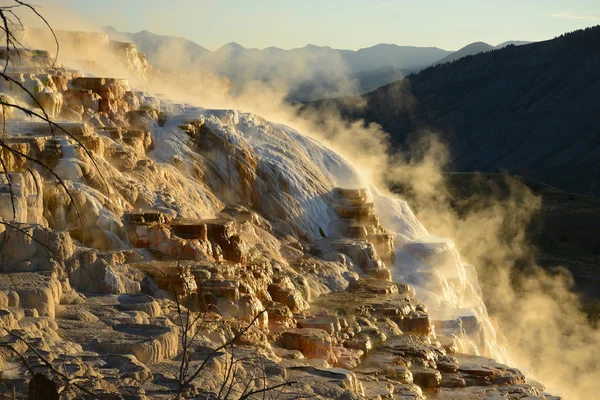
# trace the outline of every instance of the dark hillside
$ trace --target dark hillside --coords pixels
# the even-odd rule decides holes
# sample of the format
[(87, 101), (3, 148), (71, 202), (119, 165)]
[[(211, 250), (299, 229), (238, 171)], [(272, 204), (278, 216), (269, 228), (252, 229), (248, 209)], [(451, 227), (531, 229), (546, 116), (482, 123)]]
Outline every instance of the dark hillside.
[[(332, 100), (347, 118), (362, 118), (369, 122), (378, 122), (391, 135), (394, 146), (400, 146), (422, 129), (433, 129), (449, 145), (455, 170), (493, 172), (504, 170), (544, 182), (565, 190), (588, 194), (596, 188), (596, 195), (600, 194), (600, 173), (598, 164), (600, 160), (600, 26), (564, 35), (552, 40), (521, 46), (512, 45), (502, 49), (463, 58), (454, 62), (431, 67), (365, 95), (366, 107), (359, 110), (348, 108), (349, 100)], [(310, 106), (321, 107), (325, 102), (313, 102)]]

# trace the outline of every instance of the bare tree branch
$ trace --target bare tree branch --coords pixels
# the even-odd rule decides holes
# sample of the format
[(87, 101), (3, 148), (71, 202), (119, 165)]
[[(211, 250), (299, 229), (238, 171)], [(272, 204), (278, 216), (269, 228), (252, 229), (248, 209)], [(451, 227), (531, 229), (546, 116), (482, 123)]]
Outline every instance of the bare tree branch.
[(36, 9), (36, 8), (31, 5), (20, 0), (13, 0), (20, 5), (28, 8), (36, 14), (45, 24), (48, 27), (52, 34), (54, 38), (56, 46), (56, 50), (54, 64), (55, 65), (57, 61), (59, 52), (60, 50), (60, 45), (57, 37), (53, 29), (49, 23)]

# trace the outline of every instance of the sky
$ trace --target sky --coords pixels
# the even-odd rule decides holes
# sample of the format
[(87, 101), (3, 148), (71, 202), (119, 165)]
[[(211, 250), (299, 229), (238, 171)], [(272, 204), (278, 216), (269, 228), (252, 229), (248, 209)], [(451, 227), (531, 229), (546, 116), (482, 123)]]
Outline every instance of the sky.
[[(569, 31), (600, 24), (600, 0), (505, 0), (501, 1), (479, 0), (209, 0), (32, 0), (42, 12), (46, 11), (53, 25), (69, 29), (85, 27), (111, 25), (121, 31), (132, 32), (147, 30), (159, 34), (184, 37), (212, 50), (230, 42), (236, 42), (248, 48), (262, 48), (274, 46), (286, 49), (302, 47), (308, 44), (355, 50), (381, 43), (392, 43), (400, 45), (431, 46), (453, 51), (475, 41), (483, 41), (493, 45), (510, 40), (539, 41), (549, 39)], [(1, 4), (11, 0), (0, 0)]]

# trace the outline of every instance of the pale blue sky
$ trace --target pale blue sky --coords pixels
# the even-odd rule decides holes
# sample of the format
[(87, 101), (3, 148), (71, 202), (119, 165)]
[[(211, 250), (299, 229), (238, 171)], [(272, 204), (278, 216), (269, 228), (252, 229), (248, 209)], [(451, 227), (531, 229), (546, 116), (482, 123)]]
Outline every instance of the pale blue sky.
[(565, 32), (589, 26), (600, 24), (600, 0), (508, 0), (500, 1), (478, 0), (215, 0), (36, 0), (42, 7), (59, 4), (70, 8), (74, 14), (99, 26), (110, 24), (123, 31), (134, 32), (146, 29), (155, 33), (186, 37), (212, 50), (232, 40), (246, 47), (264, 48), (270, 46), (285, 48), (303, 47), (307, 44), (326, 45), (336, 48), (356, 49), (380, 43), (393, 43), (401, 45), (432, 46), (453, 50), (475, 41), (484, 41), (493, 45), (509, 40), (546, 40)]

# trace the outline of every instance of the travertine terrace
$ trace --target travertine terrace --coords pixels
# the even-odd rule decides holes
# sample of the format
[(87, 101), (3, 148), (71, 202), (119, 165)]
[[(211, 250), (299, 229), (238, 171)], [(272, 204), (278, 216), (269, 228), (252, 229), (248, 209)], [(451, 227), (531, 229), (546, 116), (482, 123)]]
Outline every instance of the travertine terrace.
[[(26, 398), (44, 376), (59, 381), (54, 389), (65, 398), (74, 398), (77, 391), (85, 398), (170, 399), (181, 393), (182, 398), (239, 398), (256, 390), (256, 398), (387, 399), (551, 399), (540, 384), (528, 381), (520, 371), (482, 356), (499, 357), (504, 353), (480, 297), (473, 267), (464, 265), (450, 240), (431, 237), (402, 200), (386, 197), (368, 183), (338, 154), (292, 129), (240, 111), (207, 109), (169, 101), (138, 89), (120, 77), (91, 75), (84, 66), (97, 65), (98, 59), (78, 63), (78, 69), (56, 64), (46, 51), (22, 50), (20, 62), (7, 73), (33, 94), (35, 102), (16, 84), (1, 82), (3, 100), (39, 111), (41, 106), (56, 126), (5, 107), (0, 198), (0, 344), (0, 392)], [(150, 67), (134, 45), (106, 41), (101, 37), (62, 32), (60, 38), (83, 48), (89, 39), (121, 61), (125, 70), (147, 80)], [(190, 368), (182, 376), (181, 367), (188, 362)]]

